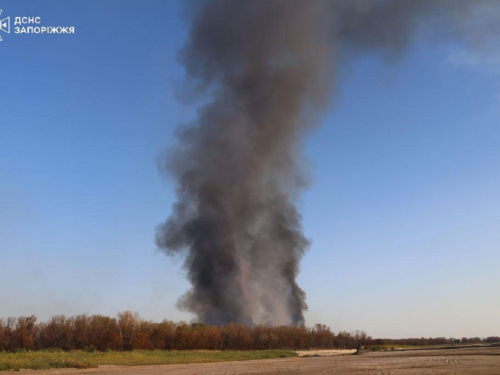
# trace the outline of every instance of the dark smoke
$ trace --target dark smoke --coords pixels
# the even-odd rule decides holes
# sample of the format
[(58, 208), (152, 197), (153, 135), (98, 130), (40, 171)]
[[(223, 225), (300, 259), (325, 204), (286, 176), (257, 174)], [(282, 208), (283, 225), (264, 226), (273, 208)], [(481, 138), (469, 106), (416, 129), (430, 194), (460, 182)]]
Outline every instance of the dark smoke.
[(315, 127), (319, 115), (330, 102), (333, 93), (335, 66), (362, 54), (378, 53), (389, 59), (396, 59), (418, 34), (444, 35), (451, 40), (459, 35), (467, 46), (476, 46), (485, 35), (492, 33), (491, 26), (483, 31), (474, 20), (490, 8), (497, 12), (500, 8), (498, 1), (426, 0), (353, 0), (337, 1), (307, 0), (228, 0), (192, 2), (189, 39), (180, 54), (193, 95), (206, 94), (211, 100), (199, 110), (198, 119), (179, 133), (179, 145), (166, 162), (168, 171), (176, 177), (178, 199), (168, 220), (157, 228), (157, 245), (168, 254), (180, 252), (186, 255), (185, 265), (192, 288), (179, 301), (180, 308), (193, 312), (202, 323), (219, 324), (230, 322), (284, 324), (303, 323), (306, 308), (305, 293), (296, 283), (300, 261), (309, 244), (302, 231), (301, 218), (295, 203), (301, 190), (308, 183), (302, 167), (301, 142), (306, 131)]

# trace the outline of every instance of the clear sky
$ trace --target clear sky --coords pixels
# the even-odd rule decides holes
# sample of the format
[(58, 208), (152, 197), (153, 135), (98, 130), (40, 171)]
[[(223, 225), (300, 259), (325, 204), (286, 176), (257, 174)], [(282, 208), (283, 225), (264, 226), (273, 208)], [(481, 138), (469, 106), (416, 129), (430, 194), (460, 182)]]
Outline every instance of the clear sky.
[[(36, 314), (42, 321), (56, 314), (72, 315), (81, 313), (115, 315), (118, 311), (134, 310), (147, 319), (191, 320), (191, 315), (176, 310), (175, 302), (189, 287), (182, 269), (182, 259), (167, 258), (154, 247), (155, 226), (166, 219), (174, 199), (173, 182), (159, 175), (155, 161), (171, 142), (177, 125), (194, 117), (195, 107), (177, 103), (174, 90), (184, 75), (175, 58), (186, 37), (187, 26), (183, 21), (181, 1), (117, 1), (9, 0), (1, 3), (4, 16), (39, 15), (45, 25), (76, 26), (76, 35), (4, 35), (0, 47), (0, 317)], [(360, 59), (340, 72), (336, 95), (320, 126), (304, 143), (311, 167), (312, 183), (300, 202), (306, 234), (313, 242), (303, 261), (298, 282), (308, 295), (307, 325), (322, 322), (336, 331), (362, 329), (377, 337), (500, 335), (500, 83), (500, 56), (476, 57), (454, 45), (425, 43), (419, 39), (401, 60), (388, 64), (376, 56)]]

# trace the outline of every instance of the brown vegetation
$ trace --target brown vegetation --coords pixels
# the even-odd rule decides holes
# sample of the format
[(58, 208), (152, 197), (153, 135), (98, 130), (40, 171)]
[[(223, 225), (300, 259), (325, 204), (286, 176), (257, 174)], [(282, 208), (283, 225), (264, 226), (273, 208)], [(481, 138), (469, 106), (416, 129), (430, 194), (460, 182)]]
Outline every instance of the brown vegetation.
[(249, 350), (282, 349), (335, 348), (353, 349), (359, 346), (382, 345), (408, 345), (417, 346), (462, 343), (500, 342), (500, 337), (459, 339), (436, 338), (394, 339), (373, 339), (363, 331), (349, 332), (341, 331), (335, 334), (326, 326), (318, 324), (311, 328), (303, 326), (261, 326), (249, 327), (237, 324), (230, 324), (223, 326), (210, 326), (198, 323), (188, 324), (184, 322), (176, 323), (166, 320), (159, 323), (142, 320), (137, 313), (127, 311), (118, 314), (116, 318), (99, 315), (80, 315), (68, 318), (63, 315), (54, 316), (47, 322), (37, 323), (36, 316), (0, 319), (0, 351), (32, 350), (49, 349), (98, 351), (113, 350), (193, 350), (197, 349), (208, 350)]
[(142, 320), (137, 313), (127, 311), (118, 314), (116, 318), (98, 315), (80, 315), (68, 318), (63, 315), (54, 316), (47, 322), (37, 323), (36, 316), (26, 317), (0, 319), (0, 351), (15, 351), (20, 349), (33, 350), (58, 348), (64, 350), (152, 350), (156, 349), (179, 350), (203, 349), (208, 350), (244, 350), (330, 348), (336, 347), (349, 348), (355, 347), (358, 340), (366, 337), (365, 332), (353, 334), (340, 331), (336, 336), (325, 325), (317, 325), (311, 329), (301, 326), (280, 326), (276, 327), (264, 326), (249, 327), (237, 324), (230, 324), (223, 326), (210, 326), (198, 323), (188, 324), (184, 322), (176, 323), (166, 320), (159, 323)]

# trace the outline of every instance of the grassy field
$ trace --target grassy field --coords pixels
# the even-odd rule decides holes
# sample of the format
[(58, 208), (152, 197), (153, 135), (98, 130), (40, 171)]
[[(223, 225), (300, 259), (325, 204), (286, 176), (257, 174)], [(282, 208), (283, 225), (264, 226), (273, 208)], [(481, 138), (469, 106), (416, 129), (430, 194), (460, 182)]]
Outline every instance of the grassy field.
[(10, 353), (0, 351), (0, 370), (38, 369), (61, 368), (89, 368), (101, 365), (122, 365), (126, 366), (143, 365), (175, 364), (209, 362), (235, 361), (261, 359), (267, 359), (297, 356), (293, 351), (277, 350), (253, 351), (144, 351), (121, 352), (116, 351), (102, 352), (93, 352), (73, 351), (69, 352), (48, 350)]

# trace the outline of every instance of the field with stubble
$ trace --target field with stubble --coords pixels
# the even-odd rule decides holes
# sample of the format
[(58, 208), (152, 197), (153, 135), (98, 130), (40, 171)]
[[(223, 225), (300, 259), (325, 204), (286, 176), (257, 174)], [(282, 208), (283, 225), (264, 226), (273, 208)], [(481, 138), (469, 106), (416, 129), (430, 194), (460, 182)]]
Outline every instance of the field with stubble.
[[(312, 356), (242, 361), (161, 365), (145, 366), (122, 366), (102, 365), (97, 368), (85, 369), (64, 369), (42, 370), (34, 373), (38, 375), (88, 374), (98, 375), (119, 374), (123, 375), (148, 374), (158, 375), (166, 373), (183, 375), (234, 374), (323, 374), (327, 373), (338, 374), (399, 374), (476, 374), (487, 375), (500, 374), (500, 347), (480, 347), (476, 348), (420, 350), (377, 352), (370, 352), (359, 356), (347, 354), (343, 355), (333, 355), (316, 351)], [(8, 372), (1, 374), (12, 374)]]

